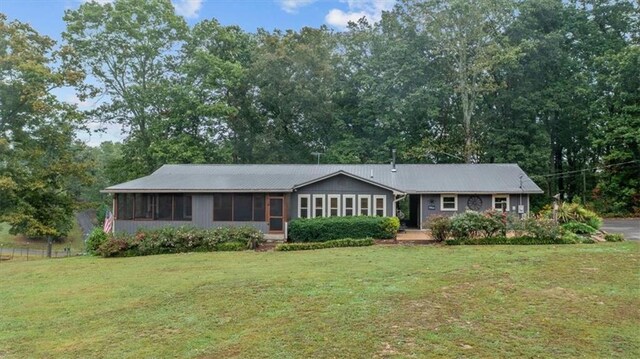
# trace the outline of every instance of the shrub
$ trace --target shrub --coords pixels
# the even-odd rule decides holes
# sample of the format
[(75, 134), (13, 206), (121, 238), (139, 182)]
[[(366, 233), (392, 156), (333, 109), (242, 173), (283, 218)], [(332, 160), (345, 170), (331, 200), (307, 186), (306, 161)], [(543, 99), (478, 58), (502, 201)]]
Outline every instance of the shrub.
[(288, 230), (289, 240), (293, 242), (322, 242), (335, 239), (354, 238), (363, 238), (390, 239), (395, 238), (400, 224), (398, 218), (393, 217), (356, 216), (358, 217), (334, 217), (302, 218), (291, 221)]
[(596, 233), (597, 230), (587, 224), (579, 222), (572, 221), (570, 222), (564, 223), (561, 227), (566, 231), (577, 234), (588, 234), (590, 235)]
[(86, 240), (86, 248), (87, 252), (91, 254), (95, 254), (98, 248), (107, 240), (108, 236), (103, 230), (104, 229), (96, 226), (90, 233)]
[(428, 227), (430, 228), (433, 238), (437, 241), (441, 242), (447, 239), (451, 231), (451, 219), (446, 216), (432, 216), (428, 218)]
[(469, 239), (455, 239), (444, 241), (448, 245), (544, 245), (567, 244), (577, 243), (572, 240), (570, 240), (560, 237), (554, 239), (548, 238), (538, 238), (530, 236), (509, 237), (501, 236), (496, 236), (494, 237), (488, 237)]
[(624, 241), (624, 236), (621, 234), (615, 233), (605, 234), (604, 239), (608, 242), (620, 242)]
[(132, 237), (126, 234), (118, 233), (119, 234), (109, 235), (107, 239), (97, 248), (96, 253), (104, 257), (108, 257), (125, 256), (129, 254), (130, 244), (132, 240)]
[(523, 220), (523, 226), (525, 233), (531, 236), (540, 240), (548, 240), (552, 241), (557, 239), (561, 237), (561, 232), (560, 228), (557, 223), (552, 220), (544, 218), (532, 218), (534, 217)]
[(186, 227), (166, 227), (152, 230), (140, 229), (134, 236), (122, 234), (115, 235), (107, 239), (104, 246), (100, 246), (98, 253), (106, 257), (116, 256), (147, 255), (202, 251), (219, 251), (240, 250), (257, 247), (263, 240), (263, 234), (255, 228), (249, 227), (223, 227), (212, 229), (202, 229)]
[(350, 247), (369, 246), (374, 244), (374, 240), (370, 238), (362, 239), (356, 239), (346, 238), (344, 239), (332, 240), (321, 242), (292, 243), (278, 244), (274, 250), (279, 251), (313, 250), (318, 249), (340, 247)]
[[(562, 224), (570, 222), (578, 222), (586, 224), (597, 230), (602, 226), (602, 218), (592, 211), (579, 204), (575, 203), (564, 202), (559, 206), (557, 214), (558, 222)], [(539, 213), (542, 216), (551, 219), (553, 215), (553, 211), (551, 207), (548, 207)]]
[(488, 237), (492, 237), (499, 233), (506, 234), (506, 214), (495, 211), (489, 211), (482, 213), (471, 211), (466, 211), (465, 213), (454, 215), (451, 219), (451, 233), (455, 238), (462, 239), (476, 238), (481, 236)]

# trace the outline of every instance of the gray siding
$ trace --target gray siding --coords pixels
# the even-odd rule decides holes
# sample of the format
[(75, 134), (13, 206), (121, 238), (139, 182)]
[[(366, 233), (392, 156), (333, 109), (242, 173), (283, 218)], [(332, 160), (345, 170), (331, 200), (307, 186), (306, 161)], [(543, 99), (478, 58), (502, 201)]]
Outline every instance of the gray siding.
[[(297, 218), (298, 214), (298, 194), (305, 194), (340, 195), (340, 205), (342, 210), (344, 203), (344, 195), (371, 195), (370, 203), (373, 203), (373, 195), (384, 195), (386, 198), (386, 216), (392, 216), (396, 214), (393, 208), (394, 195), (392, 191), (343, 175), (336, 176), (320, 181), (301, 188), (291, 194), (289, 205), (289, 219)], [(325, 199), (325, 206), (327, 206), (327, 199)]]
[[(422, 197), (422, 219), (423, 221), (427, 220), (429, 216), (440, 215), (445, 215), (449, 216), (458, 213), (462, 213), (467, 210), (467, 202), (471, 196), (476, 196), (480, 197), (482, 201), (482, 205), (479, 211), (485, 211), (491, 209), (493, 205), (493, 196), (484, 194), (479, 195), (467, 194), (458, 194), (458, 207), (457, 211), (442, 211), (440, 202), (441, 196), (440, 194), (424, 194)], [(528, 200), (528, 194), (509, 194), (509, 212), (512, 213), (517, 214), (518, 205), (523, 204), (525, 207), (525, 213), (529, 213)], [(435, 206), (435, 209), (430, 209), (429, 206)]]
[(229, 222), (213, 221), (213, 194), (194, 194), (192, 197), (192, 221), (174, 221), (140, 220), (115, 220), (114, 229), (117, 232), (135, 233), (140, 228), (157, 228), (169, 226), (191, 226), (201, 228), (211, 228), (229, 226), (252, 226), (264, 232), (268, 232), (268, 227), (266, 222)]

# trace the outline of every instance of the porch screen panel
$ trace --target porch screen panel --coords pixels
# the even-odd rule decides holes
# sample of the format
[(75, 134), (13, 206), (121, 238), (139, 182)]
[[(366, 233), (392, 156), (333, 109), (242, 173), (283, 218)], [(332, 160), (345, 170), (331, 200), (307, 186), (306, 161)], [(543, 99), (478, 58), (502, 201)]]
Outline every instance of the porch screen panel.
[(133, 200), (134, 194), (118, 194), (116, 199), (117, 203), (117, 219), (124, 220), (128, 220), (133, 219)]
[(135, 194), (134, 199), (135, 204), (134, 207), (134, 219), (153, 219), (153, 195), (149, 194)]
[(232, 221), (232, 217), (233, 213), (232, 209), (233, 203), (231, 194), (214, 194), (214, 221)]
[(192, 217), (192, 197), (189, 195), (178, 194), (174, 196), (174, 206), (175, 204), (174, 213), (174, 220), (190, 220)]
[(256, 221), (265, 221), (265, 195), (263, 194), (254, 194), (253, 199), (254, 203), (253, 212), (253, 220)]
[(233, 221), (252, 221), (252, 214), (253, 210), (252, 206), (253, 202), (253, 194), (235, 194), (233, 200)]
[(173, 198), (172, 194), (161, 194), (157, 196), (156, 215), (156, 219), (161, 220), (172, 220)]

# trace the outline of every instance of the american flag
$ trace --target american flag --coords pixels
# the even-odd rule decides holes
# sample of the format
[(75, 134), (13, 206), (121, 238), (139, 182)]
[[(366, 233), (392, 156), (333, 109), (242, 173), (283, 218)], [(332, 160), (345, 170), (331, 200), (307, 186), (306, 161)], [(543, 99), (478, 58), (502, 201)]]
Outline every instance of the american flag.
[(109, 233), (112, 231), (113, 225), (113, 219), (114, 221), (113, 214), (112, 215), (111, 211), (107, 210), (107, 212), (105, 216), (105, 218), (103, 230), (105, 233)]

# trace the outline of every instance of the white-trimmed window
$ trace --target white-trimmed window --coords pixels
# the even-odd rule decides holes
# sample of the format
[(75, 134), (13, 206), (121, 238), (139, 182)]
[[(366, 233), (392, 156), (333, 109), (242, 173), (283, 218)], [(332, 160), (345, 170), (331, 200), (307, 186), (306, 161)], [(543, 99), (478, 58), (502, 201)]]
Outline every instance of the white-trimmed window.
[(328, 207), (327, 216), (340, 216), (341, 214), (340, 199), (340, 195), (329, 195), (327, 196), (328, 200)]
[(311, 204), (310, 195), (306, 194), (299, 194), (298, 197), (298, 218), (309, 218), (311, 215), (310, 207)]
[(313, 211), (312, 216), (315, 217), (324, 217), (325, 215), (325, 196), (323, 195), (315, 195), (315, 193), (312, 197), (313, 201)]
[(355, 207), (356, 197), (355, 195), (343, 195), (343, 216), (352, 216), (356, 215), (355, 211), (356, 205)]
[(442, 194), (441, 197), (441, 211), (457, 211), (458, 207), (458, 196), (455, 194)]
[(374, 209), (374, 215), (377, 216), (386, 216), (386, 196), (384, 195), (374, 195), (373, 199)]
[(492, 201), (493, 203), (493, 209), (501, 211), (504, 209), (504, 211), (509, 211), (509, 195), (503, 195), (495, 194)]
[(371, 202), (370, 204), (371, 197), (368, 195), (358, 195), (358, 215), (366, 216), (370, 216), (371, 214), (370, 208)]

